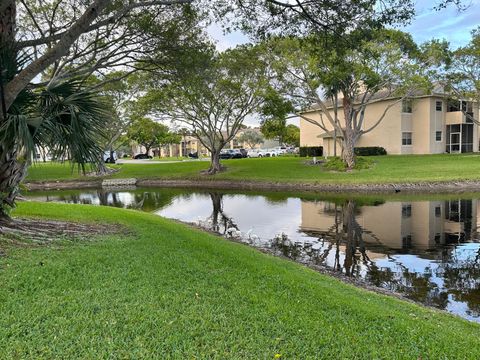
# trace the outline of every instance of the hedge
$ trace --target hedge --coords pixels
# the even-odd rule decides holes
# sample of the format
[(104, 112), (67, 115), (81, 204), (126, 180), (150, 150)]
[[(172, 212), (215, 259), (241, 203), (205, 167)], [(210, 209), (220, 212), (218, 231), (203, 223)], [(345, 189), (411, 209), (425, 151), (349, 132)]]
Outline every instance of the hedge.
[(299, 151), (300, 157), (315, 157), (313, 156), (319, 157), (323, 156), (323, 147), (321, 146), (318, 146), (314, 147), (300, 147)]
[(355, 155), (360, 156), (372, 156), (383, 155), (387, 155), (387, 151), (382, 147), (357, 147), (354, 149)]

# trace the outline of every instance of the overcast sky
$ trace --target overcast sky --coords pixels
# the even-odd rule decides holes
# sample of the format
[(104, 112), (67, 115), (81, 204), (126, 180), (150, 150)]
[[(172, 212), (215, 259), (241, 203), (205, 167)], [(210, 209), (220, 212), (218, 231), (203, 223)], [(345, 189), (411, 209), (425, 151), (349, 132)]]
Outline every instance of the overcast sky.
[[(411, 33), (417, 43), (421, 43), (429, 40), (433, 38), (446, 39), (455, 48), (467, 44), (470, 38), (470, 31), (479, 26), (480, 26), (480, 0), (467, 0), (463, 1), (470, 6), (465, 11), (459, 12), (454, 6), (438, 11), (432, 10), (438, 1), (436, 0), (418, 0), (416, 7), (416, 18), (407, 26), (400, 29)], [(210, 26), (209, 33), (216, 42), (218, 50), (225, 50), (226, 48), (233, 47), (239, 44), (248, 42), (248, 38), (239, 32), (224, 35), (220, 26), (214, 24)], [(250, 126), (257, 126), (259, 122), (254, 119), (249, 119), (246, 123)]]

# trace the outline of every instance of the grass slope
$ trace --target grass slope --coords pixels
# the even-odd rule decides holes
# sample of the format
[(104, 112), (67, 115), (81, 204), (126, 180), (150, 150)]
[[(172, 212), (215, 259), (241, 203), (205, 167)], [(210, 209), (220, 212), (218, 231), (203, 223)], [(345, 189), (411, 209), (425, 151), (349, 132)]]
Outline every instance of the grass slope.
[(134, 231), (129, 237), (105, 236), (93, 242), (62, 243), (54, 246), (29, 248), (7, 247), (7, 257), (0, 258), (0, 346), (2, 358), (83, 358), (270, 359), (279, 353), (283, 359), (334, 358), (404, 358), (408, 359), (447, 358), (480, 358), (480, 326), (449, 315), (353, 287), (295, 264), (149, 214), (127, 210), (77, 205), (22, 203), (14, 215), (53, 218), (86, 222), (98, 221), (124, 224)]
[[(133, 177), (143, 179), (175, 179), (230, 180), (243, 181), (241, 180), (280, 182), (352, 184), (359, 183), (388, 183), (442, 181), (461, 180), (480, 180), (480, 156), (471, 154), (463, 155), (447, 155), (415, 155), (370, 157), (376, 164), (368, 169), (358, 170), (351, 172), (331, 172), (323, 170), (320, 166), (305, 165), (307, 159), (294, 157), (230, 160), (222, 162), (228, 167), (226, 172), (210, 177), (199, 173), (208, 167), (208, 162), (203, 161), (157, 164), (127, 164), (116, 166), (120, 171), (111, 177), (126, 178)], [(27, 181), (38, 181), (76, 179), (83, 178), (77, 171), (71, 171), (70, 165), (52, 164), (38, 164), (30, 168)]]

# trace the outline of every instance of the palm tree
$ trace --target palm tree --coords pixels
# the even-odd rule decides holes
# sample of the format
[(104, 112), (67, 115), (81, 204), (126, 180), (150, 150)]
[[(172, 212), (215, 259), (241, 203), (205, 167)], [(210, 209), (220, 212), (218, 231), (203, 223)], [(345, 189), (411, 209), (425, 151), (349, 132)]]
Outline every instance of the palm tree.
[(12, 46), (1, 46), (0, 51), (0, 99), (1, 103), (0, 120), (0, 218), (8, 218), (8, 209), (14, 206), (20, 183), (25, 178), (28, 167), (36, 158), (36, 150), (40, 147), (49, 149), (63, 159), (68, 159), (78, 165), (79, 169), (85, 172), (86, 166), (90, 162), (94, 168), (100, 163), (100, 155), (103, 151), (98, 144), (102, 136), (103, 121), (107, 115), (97, 94), (83, 88), (81, 83), (75, 80), (59, 81), (52, 81), (45, 85), (32, 84), (19, 95), (11, 107), (6, 108), (3, 87), (22, 67), (28, 60), (19, 56)]

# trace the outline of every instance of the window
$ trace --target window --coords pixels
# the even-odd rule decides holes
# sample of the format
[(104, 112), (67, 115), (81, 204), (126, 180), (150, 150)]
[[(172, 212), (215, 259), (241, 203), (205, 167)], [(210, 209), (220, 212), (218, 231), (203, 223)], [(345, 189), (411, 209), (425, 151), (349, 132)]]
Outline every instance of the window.
[(443, 102), (441, 101), (436, 101), (436, 111), (442, 111), (443, 109)]
[(412, 212), (412, 208), (410, 204), (406, 204), (408, 205), (402, 205), (402, 216), (403, 218), (407, 218), (411, 217)]
[(435, 209), (435, 217), (441, 217), (441, 208), (440, 206), (436, 206)]
[(412, 133), (410, 132), (402, 132), (402, 145), (412, 145)]
[(435, 136), (437, 142), (438, 142), (442, 141), (442, 131), (436, 131)]
[(412, 113), (412, 99), (404, 99), (402, 102), (402, 113)]

